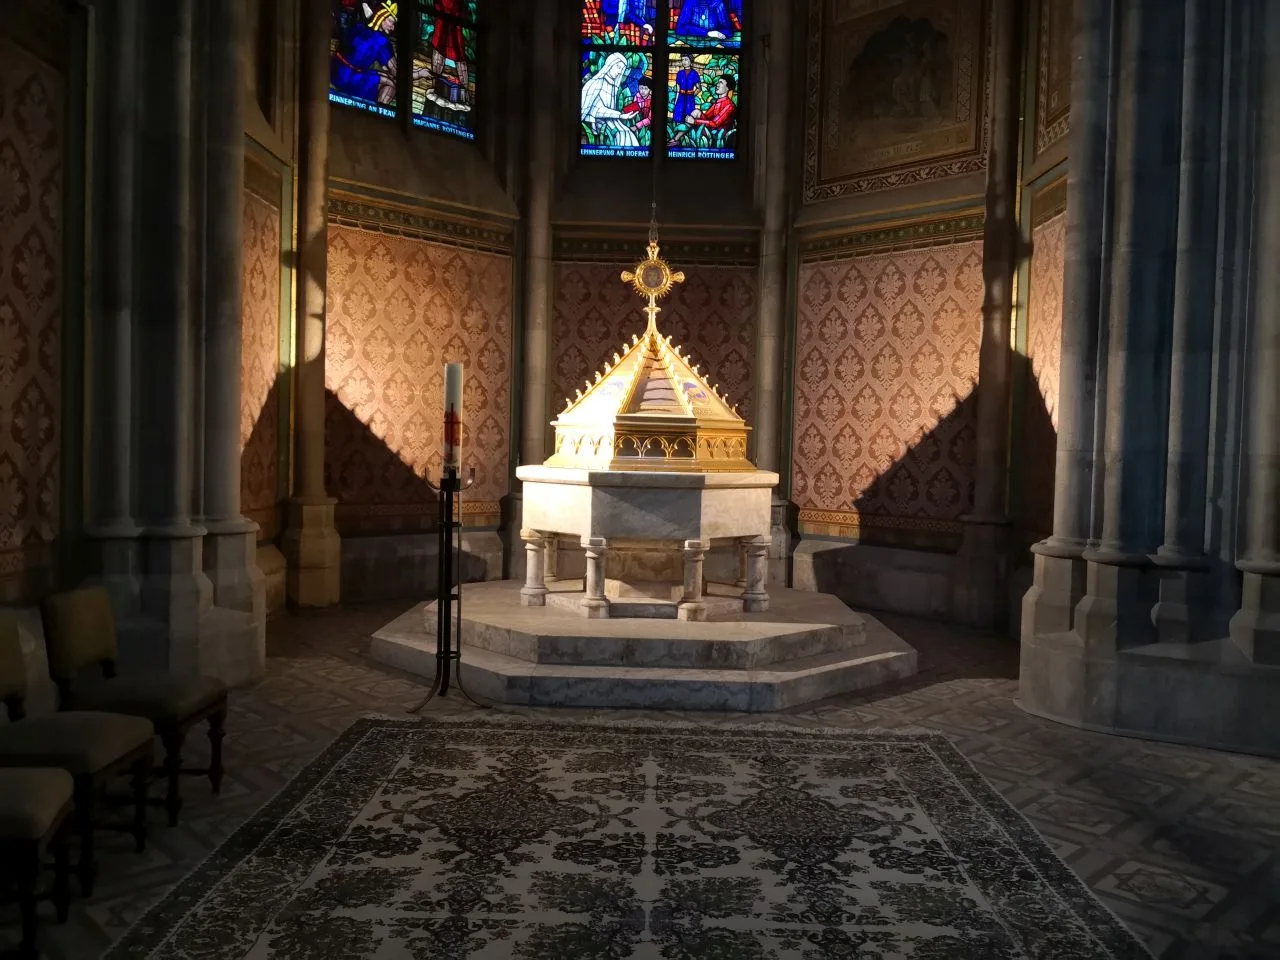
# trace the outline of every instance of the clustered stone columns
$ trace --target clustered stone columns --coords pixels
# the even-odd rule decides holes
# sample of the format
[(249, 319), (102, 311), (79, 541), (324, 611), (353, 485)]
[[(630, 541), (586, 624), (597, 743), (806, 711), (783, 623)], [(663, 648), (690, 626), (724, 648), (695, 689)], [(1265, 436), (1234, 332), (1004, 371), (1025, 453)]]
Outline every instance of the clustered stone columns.
[(204, 366), (203, 499), (202, 524), (205, 528), (203, 567), (211, 579), (215, 606), (250, 614), (246, 627), (253, 637), (224, 651), (229, 660), (220, 670), (224, 675), (258, 677), (265, 671), (265, 635), (266, 601), (265, 578), (257, 563), (258, 525), (241, 515), (241, 373), (243, 242), (243, 211), (240, 201), (244, 187), (245, 8), (242, 0), (212, 0), (201, 7), (209, 51), (206, 75), (209, 93), (204, 99), (206, 153)]
[(585, 616), (592, 619), (608, 618), (610, 605), (605, 592), (607, 542), (605, 538), (584, 536), (581, 541), (586, 560), (584, 594), (581, 604)]
[[(766, 113), (763, 158), (763, 223), (760, 238), (756, 392), (756, 408), (754, 420), (755, 462), (763, 470), (778, 471), (782, 459), (783, 371), (787, 278), (787, 231), (789, 218), (788, 187), (791, 117), (791, 83), (792, 3), (777, 2), (767, 5), (768, 29), (765, 48), (767, 79)], [(775, 582), (786, 583), (790, 538), (786, 523), (786, 502), (776, 498), (772, 506), (770, 564)]]
[(521, 605), (526, 606), (545, 606), (548, 589), (545, 582), (545, 561), (547, 553), (547, 539), (540, 531), (526, 529), (521, 531), (521, 538), (525, 544), (526, 552), (526, 575), (525, 584), (521, 590)]
[(1263, 52), (1263, 101), (1258, 119), (1260, 137), (1257, 178), (1256, 286), (1254, 296), (1252, 341), (1249, 345), (1250, 385), (1245, 406), (1249, 422), (1244, 461), (1247, 466), (1244, 552), (1235, 564), (1243, 577), (1242, 603), (1230, 623), (1230, 635), (1237, 648), (1253, 662), (1273, 666), (1280, 665), (1280, 268), (1280, 127), (1280, 8), (1270, 2), (1265, 7), (1259, 41)]
[(683, 544), (683, 596), (677, 607), (677, 617), (682, 620), (697, 621), (706, 619), (706, 606), (703, 602), (704, 590), (704, 562), (709, 543), (703, 540), (685, 540)]
[(93, 402), (88, 409), (88, 535), (97, 545), (98, 576), (114, 598), (122, 662), (183, 674), (208, 673), (235, 684), (260, 677), (264, 665), (265, 599), (255, 556), (256, 526), (239, 515), (240, 310), (245, 20), (239, 0), (177, 0), (154, 10), (136, 0), (117, 0), (104, 6), (99, 26), (115, 55), (104, 63), (97, 121), (103, 162), (93, 181), (94, 233), (103, 239), (96, 248), (88, 358)]
[(288, 565), (286, 585), (288, 600), (298, 607), (323, 607), (339, 602), (341, 545), (334, 518), (335, 500), (326, 494), (324, 475), (325, 437), (325, 330), (327, 263), (327, 180), (329, 129), (329, 6), (324, 0), (304, 0), (300, 57), (300, 144), (298, 174), (298, 245), (297, 306), (298, 360), (295, 370), (295, 457), (293, 469), (293, 489), (282, 546)]
[(1035, 581), (1023, 602), (1020, 703), (1031, 712), (1079, 725), (1236, 748), (1280, 751), (1280, 728), (1266, 721), (1280, 688), (1274, 665), (1280, 665), (1280, 312), (1280, 87), (1280, 4), (1223, 4), (1214, 0), (1078, 0), (1076, 15), (1054, 536), (1035, 546)]
[(1000, 627), (1006, 615), (1008, 544), (1007, 491), (1011, 356), (1010, 329), (1014, 301), (1013, 288), (1019, 252), (1017, 213), (1020, 74), (1023, 0), (998, 0), (995, 19), (995, 76), (999, 79), (994, 94), (986, 167), (985, 219), (983, 252), (984, 298), (977, 388), (974, 501), (972, 511), (964, 517), (963, 541), (958, 555), (952, 607), (957, 620), (984, 628)]

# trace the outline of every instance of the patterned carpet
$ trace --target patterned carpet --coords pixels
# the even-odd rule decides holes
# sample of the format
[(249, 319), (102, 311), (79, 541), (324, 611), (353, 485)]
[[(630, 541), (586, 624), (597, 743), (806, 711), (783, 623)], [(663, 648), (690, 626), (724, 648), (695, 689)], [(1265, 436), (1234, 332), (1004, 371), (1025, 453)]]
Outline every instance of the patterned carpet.
[[(1026, 817), (1074, 871), (1158, 956), (1172, 960), (1280, 958), (1280, 763), (1270, 760), (1087, 733), (1033, 718), (1016, 709), (1016, 645), (937, 623), (885, 616), (886, 623), (921, 651), (921, 674), (895, 687), (845, 697), (775, 718), (795, 726), (942, 732), (1002, 796)], [(221, 798), (213, 799), (202, 784), (190, 783), (181, 826), (167, 830), (158, 818), (146, 851), (135, 855), (125, 836), (104, 838), (99, 887), (91, 901), (75, 900), (68, 924), (44, 927), (43, 943), (49, 960), (85, 960), (98, 956), (358, 718), (373, 713), (400, 715), (424, 693), (418, 680), (378, 667), (365, 656), (369, 635), (410, 606), (399, 601), (283, 618), (269, 625), (268, 677), (260, 686), (234, 694), (226, 747), (230, 767)], [(681, 720), (720, 730), (739, 730), (761, 718), (720, 715), (545, 710), (506, 712), (539, 718)], [(0, 907), (0, 944), (16, 939), (16, 910)], [(426, 708), (431, 718), (471, 711), (449, 699)], [(197, 737), (191, 760), (199, 762)]]
[(820, 960), (831, 956), (912, 957), (924, 960), (1105, 960), (1151, 956), (941, 735), (766, 729), (710, 730), (703, 725), (517, 722), (499, 716), (426, 720), (370, 719), (358, 722), (115, 945), (108, 957), (210, 960), (406, 957), (421, 960), (612, 958), (651, 957), (666, 960)]

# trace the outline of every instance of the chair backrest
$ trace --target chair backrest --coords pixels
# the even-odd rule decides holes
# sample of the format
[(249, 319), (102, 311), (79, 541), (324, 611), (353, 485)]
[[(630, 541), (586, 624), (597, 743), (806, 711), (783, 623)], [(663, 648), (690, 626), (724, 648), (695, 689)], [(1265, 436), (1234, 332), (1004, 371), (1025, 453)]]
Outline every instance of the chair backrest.
[(22, 653), (21, 640), (17, 620), (8, 616), (0, 616), (0, 701), (6, 705), (11, 719), (21, 719), (23, 703), (27, 690), (27, 676), (25, 660)]
[(41, 608), (50, 675), (58, 685), (68, 684), (89, 666), (101, 664), (113, 671), (117, 648), (114, 616), (109, 595), (105, 588), (96, 585), (51, 595), (45, 599)]

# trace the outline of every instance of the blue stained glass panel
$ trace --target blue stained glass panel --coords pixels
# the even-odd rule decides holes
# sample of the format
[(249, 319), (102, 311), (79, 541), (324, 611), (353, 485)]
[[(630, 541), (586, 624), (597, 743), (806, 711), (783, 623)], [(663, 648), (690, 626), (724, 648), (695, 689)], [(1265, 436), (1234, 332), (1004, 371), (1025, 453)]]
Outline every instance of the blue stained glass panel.
[(415, 125), (451, 134), (469, 140), (475, 139), (474, 109), (476, 82), (476, 31), (469, 21), (474, 15), (475, 0), (435, 0), (430, 9), (421, 15), (414, 56), (412, 86), (412, 114)]
[(398, 98), (395, 68), (398, 3), (381, 0), (374, 2), (363, 0), (332, 0), (333, 30), (330, 45), (330, 100), (337, 104), (353, 107), (393, 118), (397, 115)]
[(580, 111), (580, 153), (584, 156), (649, 157), (652, 137), (652, 54), (638, 51), (610, 51), (587, 48), (582, 55)]
[(742, 0), (670, 0), (669, 17), (669, 41), (672, 46), (737, 49), (742, 46), (743, 21)]
[(738, 127), (738, 93), (739, 63), (737, 54), (686, 50), (671, 53), (668, 62), (667, 117), (667, 149), (669, 157), (691, 159), (733, 159), (736, 154)]
[(591, 45), (628, 46), (651, 46), (655, 41), (658, 23), (658, 5), (656, 0), (582, 0), (582, 37), (584, 42)]

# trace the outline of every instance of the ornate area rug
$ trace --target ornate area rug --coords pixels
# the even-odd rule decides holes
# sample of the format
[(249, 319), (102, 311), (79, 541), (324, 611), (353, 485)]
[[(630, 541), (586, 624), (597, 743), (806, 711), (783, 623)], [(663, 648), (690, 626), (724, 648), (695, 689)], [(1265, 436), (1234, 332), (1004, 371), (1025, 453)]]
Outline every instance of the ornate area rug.
[(910, 957), (949, 960), (1149, 958), (1146, 949), (1078, 880), (1039, 836), (942, 736), (740, 727), (542, 723), (504, 719), (397, 720), (361, 719), (124, 936), (107, 957), (242, 960), (523, 958), (527, 960), (737, 960)]

